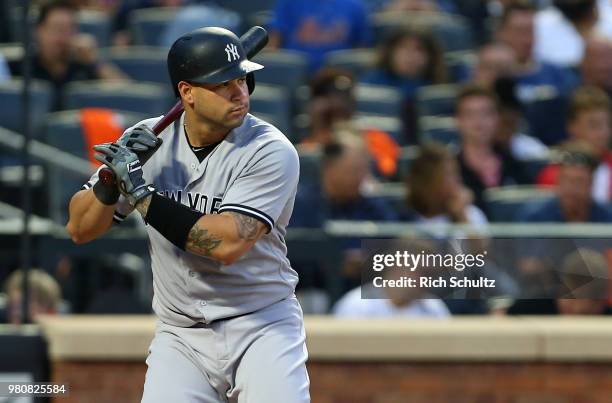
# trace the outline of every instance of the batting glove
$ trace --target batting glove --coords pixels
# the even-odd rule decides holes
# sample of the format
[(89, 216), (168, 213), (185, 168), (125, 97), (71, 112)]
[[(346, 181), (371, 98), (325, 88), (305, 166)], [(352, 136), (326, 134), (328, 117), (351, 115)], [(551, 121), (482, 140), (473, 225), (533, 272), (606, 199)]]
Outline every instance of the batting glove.
[(149, 158), (162, 144), (162, 139), (157, 137), (153, 131), (147, 126), (143, 124), (128, 130), (115, 142), (118, 145), (125, 146), (131, 151), (137, 154), (142, 163), (146, 162)]
[(95, 159), (108, 166), (115, 174), (117, 179), (119, 190), (127, 199), (131, 206), (135, 206), (139, 200), (153, 193), (156, 190), (151, 186), (146, 185), (143, 176), (142, 165), (137, 155), (124, 146), (113, 143), (105, 143), (92, 147), (97, 152), (94, 156)]

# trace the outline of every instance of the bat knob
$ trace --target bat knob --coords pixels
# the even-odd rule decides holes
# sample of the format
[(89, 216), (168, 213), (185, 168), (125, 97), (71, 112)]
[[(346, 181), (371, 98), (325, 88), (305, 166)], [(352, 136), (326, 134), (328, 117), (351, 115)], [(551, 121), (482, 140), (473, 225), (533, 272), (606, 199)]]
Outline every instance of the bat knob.
[(111, 169), (105, 168), (104, 168), (100, 170), (99, 175), (99, 179), (102, 184), (106, 186), (115, 186), (116, 184), (116, 179), (114, 173)]

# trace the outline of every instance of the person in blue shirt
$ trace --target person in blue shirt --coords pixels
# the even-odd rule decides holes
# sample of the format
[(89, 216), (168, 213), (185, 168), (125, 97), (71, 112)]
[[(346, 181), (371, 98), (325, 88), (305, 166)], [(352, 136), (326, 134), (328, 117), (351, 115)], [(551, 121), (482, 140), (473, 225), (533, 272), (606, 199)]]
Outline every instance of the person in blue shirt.
[(403, 115), (405, 138), (415, 140), (417, 121), (415, 102), (417, 90), (423, 86), (442, 83), (447, 81), (447, 68), (439, 45), (430, 33), (406, 29), (401, 29), (392, 33), (381, 43), (378, 53), (378, 59), (376, 68), (366, 73), (360, 78), (361, 82), (373, 84), (390, 86), (400, 89), (403, 95), (404, 111)]
[(361, 1), (357, 0), (278, 0), (273, 14), (273, 18), (268, 27), (270, 32), (270, 48), (281, 48), (305, 52), (309, 59), (309, 73), (315, 73), (323, 64), (326, 53), (336, 50), (369, 46), (371, 40), (371, 36), (367, 13), (365, 8)]
[(397, 219), (397, 215), (391, 206), (384, 199), (373, 197), (364, 197), (362, 193), (362, 187), (369, 173), (369, 159), (366, 150), (359, 145), (345, 144), (338, 142), (333, 142), (323, 146), (321, 165), (322, 172), (319, 183), (302, 183), (298, 188), (291, 224), (295, 227), (322, 227), (326, 220), (354, 220), (391, 221)]
[(534, 28), (535, 8), (520, 2), (506, 7), (500, 21), (496, 34), (497, 39), (513, 49), (519, 64), (519, 71), (516, 78), (517, 82), (517, 95), (524, 109), (525, 117), (529, 125), (531, 135), (538, 138), (547, 145), (556, 145), (568, 137), (565, 128), (564, 114), (569, 94), (578, 84), (578, 79), (575, 73), (568, 69), (564, 69), (550, 64), (537, 62), (533, 57), (534, 39)]
[[(361, 145), (336, 141), (323, 146), (320, 183), (300, 182), (290, 223), (290, 227), (313, 228), (322, 228), (327, 220), (380, 221), (392, 221), (397, 219), (397, 213), (385, 199), (374, 197), (363, 197), (362, 188), (369, 173), (369, 159), (366, 151)], [(355, 237), (349, 237), (341, 240), (339, 246), (342, 250), (342, 258), (337, 267), (328, 267), (314, 256), (312, 260), (293, 260), (292, 265), (300, 274), (300, 290), (325, 287), (325, 279), (333, 272), (341, 277), (343, 291), (347, 291), (359, 285), (361, 268), (366, 258), (361, 250), (362, 239)]]
[(588, 145), (575, 141), (565, 145), (564, 150), (561, 154), (556, 193), (556, 197), (536, 205), (529, 206), (524, 213), (522, 221), (529, 222), (572, 223), (612, 223), (612, 209), (593, 200), (591, 191), (594, 171), (597, 167), (599, 162)]

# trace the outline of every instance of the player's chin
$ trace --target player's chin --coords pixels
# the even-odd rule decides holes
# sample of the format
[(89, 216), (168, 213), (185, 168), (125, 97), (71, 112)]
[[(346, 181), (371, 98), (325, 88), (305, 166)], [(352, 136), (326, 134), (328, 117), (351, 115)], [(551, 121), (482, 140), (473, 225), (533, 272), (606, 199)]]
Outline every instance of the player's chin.
[(246, 115), (248, 111), (245, 108), (244, 110), (234, 111), (236, 112), (231, 112), (226, 116), (226, 120), (227, 126), (231, 126), (232, 128), (240, 126), (243, 122)]

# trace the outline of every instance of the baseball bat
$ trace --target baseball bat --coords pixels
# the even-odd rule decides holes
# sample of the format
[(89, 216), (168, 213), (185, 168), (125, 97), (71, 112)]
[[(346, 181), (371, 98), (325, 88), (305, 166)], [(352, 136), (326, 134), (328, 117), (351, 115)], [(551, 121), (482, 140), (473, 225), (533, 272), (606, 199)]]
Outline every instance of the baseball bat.
[[(260, 26), (254, 26), (241, 36), (240, 40), (246, 53), (248, 59), (250, 59), (262, 50), (266, 45), (268, 41), (268, 35), (266, 30)], [(182, 102), (180, 98), (173, 107), (156, 123), (152, 129), (153, 132), (158, 135), (173, 122), (177, 119), (184, 110)], [(112, 186), (116, 185), (116, 179), (113, 171), (109, 168), (104, 168), (99, 171), (99, 179), (103, 185)], [(144, 165), (146, 158), (140, 162)], [(149, 158), (152, 154), (151, 152), (148, 156)]]

